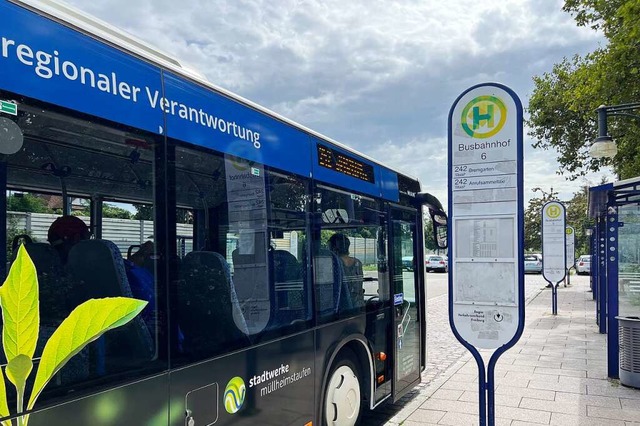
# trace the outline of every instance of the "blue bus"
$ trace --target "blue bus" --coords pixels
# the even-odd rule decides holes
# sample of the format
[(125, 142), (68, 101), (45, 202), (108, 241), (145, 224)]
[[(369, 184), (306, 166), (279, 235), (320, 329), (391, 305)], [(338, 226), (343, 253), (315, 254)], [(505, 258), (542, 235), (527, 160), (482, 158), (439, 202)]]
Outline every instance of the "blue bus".
[(426, 363), (423, 206), (429, 209), (440, 246), (446, 245), (446, 217), (438, 200), (421, 190), (419, 181), (210, 83), (169, 56), (103, 22), (52, 0), (0, 1), (0, 175), (3, 252), (2, 275), (8, 277), (0, 291), (2, 314), (2, 349), (0, 353), (0, 425), (300, 425), (354, 425), (363, 411), (398, 399), (419, 382)]

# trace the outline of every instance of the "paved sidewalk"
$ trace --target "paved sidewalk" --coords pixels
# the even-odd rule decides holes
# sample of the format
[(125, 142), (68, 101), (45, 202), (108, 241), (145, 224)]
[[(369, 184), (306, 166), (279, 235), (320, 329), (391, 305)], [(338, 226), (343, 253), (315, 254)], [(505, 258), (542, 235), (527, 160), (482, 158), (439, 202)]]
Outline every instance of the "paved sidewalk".
[[(595, 321), (595, 304), (588, 290), (588, 277), (574, 277), (571, 287), (559, 289), (558, 316), (551, 315), (551, 295), (549, 290), (540, 291), (542, 283), (527, 287), (529, 300), (526, 309), (525, 330), (518, 344), (501, 356), (496, 368), (496, 425), (524, 426), (529, 425), (573, 425), (640, 426), (640, 391), (622, 386), (615, 380), (608, 380), (606, 376), (606, 336), (598, 333)], [(443, 313), (432, 312), (429, 316), (438, 338), (438, 345), (444, 346), (431, 350), (439, 355), (435, 359), (429, 357), (429, 367), (423, 376), (424, 383), (397, 404), (390, 404), (385, 408), (387, 425), (478, 425), (477, 365), (462, 345), (454, 346), (449, 339), (453, 338), (448, 328), (438, 327), (434, 322), (441, 321)], [(364, 425), (376, 424), (375, 417), (365, 418)], [(428, 341), (433, 346), (435, 335), (430, 334)], [(440, 309), (447, 303), (439, 303), (433, 308)]]

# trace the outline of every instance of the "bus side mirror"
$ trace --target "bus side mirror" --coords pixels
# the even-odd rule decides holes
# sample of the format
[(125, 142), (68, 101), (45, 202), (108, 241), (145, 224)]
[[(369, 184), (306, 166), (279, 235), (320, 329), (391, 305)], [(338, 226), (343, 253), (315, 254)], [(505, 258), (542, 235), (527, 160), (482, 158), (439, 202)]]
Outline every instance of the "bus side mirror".
[(433, 226), (434, 237), (436, 245), (439, 249), (446, 249), (448, 245), (447, 238), (447, 216), (442, 212), (435, 212), (432, 210), (430, 210)]
[(444, 249), (448, 247), (447, 236), (447, 216), (443, 209), (442, 205), (436, 197), (428, 193), (418, 193), (416, 197), (420, 205), (427, 206), (432, 220), (433, 226), (434, 237), (436, 245), (439, 249)]

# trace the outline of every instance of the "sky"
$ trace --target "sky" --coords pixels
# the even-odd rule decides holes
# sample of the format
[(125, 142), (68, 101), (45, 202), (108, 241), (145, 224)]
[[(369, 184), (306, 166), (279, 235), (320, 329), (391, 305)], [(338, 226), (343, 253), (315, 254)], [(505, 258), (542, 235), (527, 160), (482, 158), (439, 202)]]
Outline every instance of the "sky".
[[(178, 2), (171, 0), (66, 0), (72, 5), (132, 34), (164, 51), (205, 76), (209, 81), (357, 150), (387, 165), (420, 179), (423, 190), (436, 195), (446, 206), (447, 190), (447, 117), (452, 104), (460, 93), (479, 82), (499, 82), (512, 88), (522, 100), (525, 111), (534, 88), (532, 77), (547, 72), (565, 57), (591, 52), (605, 42), (603, 36), (590, 29), (577, 27), (571, 15), (562, 11), (562, 0), (384, 0), (183, 0)], [(593, 174), (571, 183), (557, 173), (556, 152), (531, 148), (532, 141), (525, 127), (525, 198), (532, 198), (534, 186), (558, 191), (561, 200), (568, 200), (580, 186), (599, 183), (603, 174), (613, 181), (610, 173)]]

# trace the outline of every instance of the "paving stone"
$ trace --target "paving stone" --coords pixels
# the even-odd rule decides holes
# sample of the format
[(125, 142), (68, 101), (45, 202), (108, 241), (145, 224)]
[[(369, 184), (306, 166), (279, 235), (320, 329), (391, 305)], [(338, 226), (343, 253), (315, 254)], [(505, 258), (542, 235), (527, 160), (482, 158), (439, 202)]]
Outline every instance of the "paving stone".
[[(620, 398), (607, 396), (583, 395), (572, 393), (556, 392), (555, 402), (579, 404), (612, 408), (622, 408)], [(639, 400), (633, 400), (638, 404)]]
[(436, 410), (424, 409), (420, 408), (413, 413), (407, 420), (420, 423), (428, 423), (436, 424), (443, 418), (447, 411), (440, 411)]
[(501, 406), (496, 408), (496, 416), (499, 416), (503, 418), (508, 418), (514, 420), (527, 421), (533, 423), (548, 425), (551, 417), (551, 413), (547, 411), (542, 411), (516, 407), (509, 407)]
[(455, 401), (435, 399), (430, 399), (421, 405), (421, 409), (441, 411), (453, 412), (478, 415), (478, 404), (474, 403), (467, 402), (461, 401)]
[(639, 398), (640, 391), (633, 389), (628, 388), (618, 385), (616, 386), (605, 380), (603, 380), (601, 384), (595, 384), (587, 386), (588, 394), (592, 395), (607, 396), (626, 398), (630, 398), (634, 399)]
[(618, 398), (622, 406), (622, 409), (631, 410), (639, 410), (640, 408), (640, 401), (637, 399)]
[(453, 390), (441, 388), (434, 393), (431, 398), (437, 399), (458, 400), (462, 395), (464, 391), (462, 390)]
[(555, 369), (543, 367), (535, 367), (535, 371), (536, 375), (541, 374), (552, 376), (567, 376), (583, 378), (587, 378), (587, 372), (580, 370), (559, 369)]
[(581, 404), (574, 401), (568, 401), (564, 402), (558, 401), (547, 401), (529, 398), (522, 398), (520, 405), (521, 408), (544, 411), (587, 416), (586, 404)]
[(565, 426), (625, 426), (625, 423), (623, 421), (615, 420), (607, 420), (603, 423), (603, 419), (592, 418), (584, 416), (578, 416), (559, 413), (552, 413), (550, 425)]
[(534, 389), (576, 393), (583, 394), (587, 394), (587, 385), (580, 383), (569, 383), (555, 382), (547, 381), (543, 379), (537, 380), (530, 380), (528, 387)]
[(517, 387), (498, 384), (495, 390), (496, 394), (503, 394), (515, 396), (546, 400), (553, 401), (555, 398), (555, 391), (551, 390), (546, 390), (536, 389), (525, 387)]
[[(516, 395), (502, 394), (496, 393), (495, 398), (495, 403), (497, 407), (500, 406), (519, 407), (522, 397)], [(465, 391), (459, 399), (460, 401), (464, 401), (473, 402), (478, 404), (478, 391)], [(497, 411), (500, 408), (496, 408)]]
[[(478, 416), (471, 415), (459, 413), (448, 413), (440, 420), (439, 425), (460, 426), (477, 426), (479, 422)], [(511, 419), (507, 419), (501, 418), (496, 417), (496, 426), (510, 426), (512, 422)]]
[(451, 381), (470, 382), (477, 382), (478, 374), (466, 374), (457, 372), (457, 373), (452, 376), (449, 380)]
[(640, 422), (640, 411), (638, 408), (640, 405), (636, 405), (635, 409), (616, 409), (603, 407), (587, 406), (587, 415), (590, 417), (598, 417), (606, 419), (617, 419), (625, 421)]
[(479, 387), (477, 380), (470, 382), (452, 381), (450, 380), (443, 384), (441, 388), (455, 390), (460, 390), (464, 391), (471, 390), (471, 391), (475, 390), (477, 391)]

